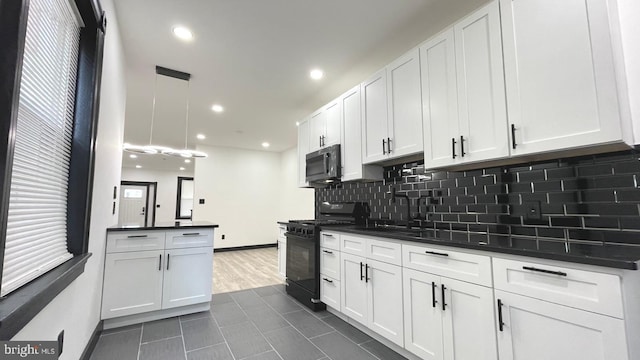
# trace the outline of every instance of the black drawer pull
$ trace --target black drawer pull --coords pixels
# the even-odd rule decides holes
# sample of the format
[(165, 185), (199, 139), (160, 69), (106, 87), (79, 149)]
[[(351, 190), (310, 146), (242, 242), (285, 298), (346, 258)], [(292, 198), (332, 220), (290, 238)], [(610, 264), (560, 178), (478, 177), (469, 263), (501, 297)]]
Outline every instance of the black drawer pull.
[(523, 266), (523, 269), (526, 270), (543, 273), (548, 274), (556, 275), (561, 276), (567, 276), (567, 273), (563, 272), (557, 271), (548, 270), (535, 268), (533, 267)]
[(334, 237), (334, 235), (332, 234), (324, 233), (321, 235), (329, 237)]
[(515, 149), (516, 149), (517, 146), (515, 136), (516, 128), (514, 124), (511, 124), (511, 128), (512, 142), (512, 148)]
[(161, 271), (162, 269), (162, 254), (160, 254), (159, 257), (159, 261), (158, 270)]
[(368, 273), (368, 268), (369, 268), (368, 264), (365, 264), (365, 282), (367, 283), (370, 279)]
[(361, 281), (364, 280), (363, 271), (363, 264), (364, 263), (360, 262), (360, 279)]
[(504, 324), (503, 320), (502, 309), (503, 304), (501, 300), (499, 299), (497, 300), (498, 314), (498, 319), (499, 331), (502, 332), (504, 328)]
[(435, 255), (448, 257), (450, 255), (446, 253), (442, 253), (430, 251), (425, 251), (426, 254), (430, 254)]
[(461, 153), (461, 157), (464, 157), (465, 156), (464, 145), (464, 138), (461, 134), (460, 139)]
[(167, 265), (166, 270), (169, 270), (170, 256), (170, 254), (167, 254)]
[(388, 154), (386, 152), (386, 141), (384, 138), (382, 141), (383, 152), (383, 156), (384, 155)]
[(391, 154), (392, 150), (391, 148), (391, 144), (392, 140), (389, 138), (387, 138), (387, 153), (390, 154)]
[(323, 280), (329, 283), (333, 283), (333, 281), (329, 279), (325, 278), (323, 278)]
[(128, 235), (127, 238), (146, 238), (149, 236), (147, 235)]
[(184, 233), (181, 235), (186, 236), (198, 236), (201, 234), (199, 233)]
[(323, 252), (329, 254), (333, 254), (333, 252), (332, 251), (324, 250), (323, 251)]
[(455, 159), (456, 157), (456, 151), (455, 147), (456, 143), (455, 138), (452, 138), (452, 158)]
[(436, 288), (437, 286), (435, 282), (432, 282), (432, 307), (435, 308), (436, 308), (437, 301), (436, 298)]
[(445, 311), (446, 309), (446, 304), (447, 306), (445, 299), (445, 292), (446, 288), (444, 284), (441, 284), (442, 302), (442, 310)]

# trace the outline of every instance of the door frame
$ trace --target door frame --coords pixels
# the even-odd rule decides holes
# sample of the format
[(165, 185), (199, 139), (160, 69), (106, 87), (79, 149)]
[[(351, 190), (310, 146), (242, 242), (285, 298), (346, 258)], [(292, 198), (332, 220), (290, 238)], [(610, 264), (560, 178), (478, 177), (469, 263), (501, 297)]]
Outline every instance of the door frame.
[(126, 181), (122, 180), (120, 184), (122, 188), (123, 185), (146, 186), (146, 200), (145, 223), (145, 227), (148, 227), (148, 216), (150, 205), (149, 207), (150, 197), (150, 186), (152, 185), (154, 186), (153, 201), (153, 213), (151, 226), (155, 226), (156, 215), (157, 193), (157, 182), (130, 181)]
[[(178, 176), (177, 179), (177, 189), (176, 204), (176, 208), (175, 219), (178, 220), (192, 220), (192, 214), (188, 217), (184, 217), (180, 215), (181, 207), (182, 182), (183, 181), (185, 180), (189, 181), (194, 181), (194, 177), (188, 177)], [(192, 205), (195, 205), (195, 200), (194, 198), (194, 204)], [(194, 187), (194, 191), (195, 193), (195, 189)]]

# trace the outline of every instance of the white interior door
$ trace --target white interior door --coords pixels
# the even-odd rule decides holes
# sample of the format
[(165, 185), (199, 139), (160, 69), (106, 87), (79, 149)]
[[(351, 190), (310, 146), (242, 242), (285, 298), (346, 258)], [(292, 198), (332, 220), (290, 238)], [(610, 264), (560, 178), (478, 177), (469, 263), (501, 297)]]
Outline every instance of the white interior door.
[(120, 226), (145, 226), (146, 222), (147, 202), (147, 186), (141, 185), (121, 185), (120, 201), (119, 222)]

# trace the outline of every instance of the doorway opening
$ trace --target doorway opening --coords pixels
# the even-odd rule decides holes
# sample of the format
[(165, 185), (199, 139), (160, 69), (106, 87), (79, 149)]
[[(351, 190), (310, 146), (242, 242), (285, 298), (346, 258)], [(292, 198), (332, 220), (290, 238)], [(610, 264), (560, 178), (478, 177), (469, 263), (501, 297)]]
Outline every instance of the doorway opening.
[(157, 194), (157, 182), (121, 181), (120, 198), (119, 225), (126, 227), (153, 227), (155, 224), (155, 214)]

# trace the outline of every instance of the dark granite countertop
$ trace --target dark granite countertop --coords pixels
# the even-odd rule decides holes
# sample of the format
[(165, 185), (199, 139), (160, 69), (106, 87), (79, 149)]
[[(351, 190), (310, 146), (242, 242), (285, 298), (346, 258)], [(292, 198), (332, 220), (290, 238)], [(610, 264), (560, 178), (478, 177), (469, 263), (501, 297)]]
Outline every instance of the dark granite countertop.
[(216, 228), (220, 225), (209, 222), (203, 221), (198, 221), (182, 224), (179, 222), (174, 222), (158, 223), (154, 226), (150, 227), (145, 227), (141, 226), (137, 227), (125, 226), (114, 226), (107, 228), (107, 232), (118, 231), (128, 231), (151, 230), (165, 230), (172, 229), (205, 228)]
[(321, 227), (322, 229), (371, 236), (429, 244), (486, 251), (562, 261), (602, 266), (622, 269), (637, 270), (640, 259), (640, 247), (576, 243), (552, 242), (532, 239), (532, 243), (536, 244), (534, 248), (530, 243), (514, 241), (506, 237), (495, 240), (479, 241), (474, 242), (445, 239), (437, 239), (437, 230), (431, 229), (406, 229), (395, 227), (384, 227), (370, 228), (350, 225), (330, 225)]

